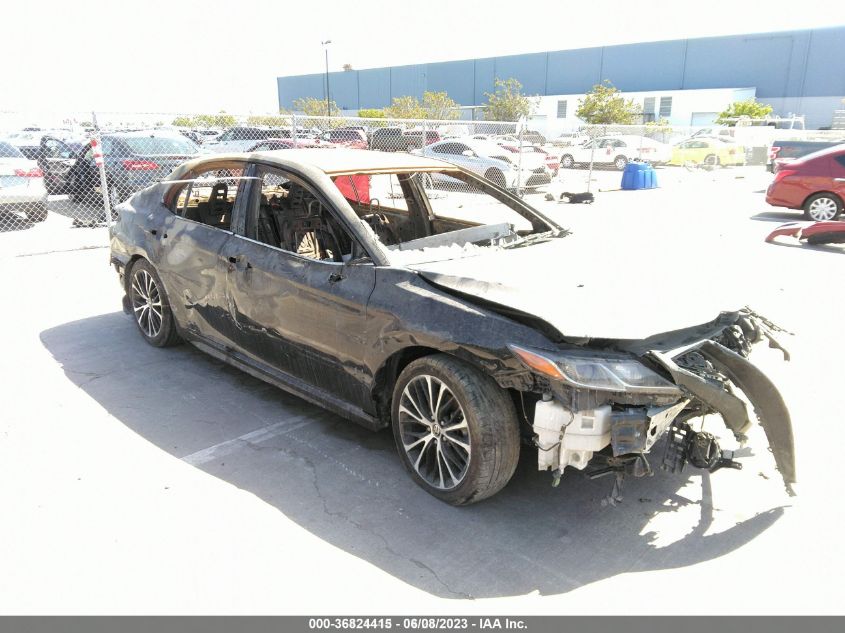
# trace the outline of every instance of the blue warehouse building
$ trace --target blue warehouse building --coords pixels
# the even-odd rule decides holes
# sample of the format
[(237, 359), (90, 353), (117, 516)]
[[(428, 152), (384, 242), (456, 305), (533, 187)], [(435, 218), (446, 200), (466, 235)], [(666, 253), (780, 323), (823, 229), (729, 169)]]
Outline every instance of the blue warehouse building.
[[(583, 94), (606, 78), (624, 93), (752, 88), (758, 100), (772, 105), (779, 116), (806, 115), (807, 128), (830, 126), (834, 109), (841, 109), (845, 91), (845, 27), (827, 28), (631, 44), (423, 64), (334, 72), (330, 73), (331, 98), (347, 113), (354, 114), (360, 109), (388, 107), (394, 97), (409, 95), (421, 97), (424, 91), (444, 91), (462, 106), (482, 106), (486, 101), (485, 93), (494, 91), (494, 79), (516, 78), (523, 84), (523, 93), (545, 97)], [(325, 74), (277, 77), (279, 107), (291, 110), (295, 99), (302, 97), (325, 98)]]

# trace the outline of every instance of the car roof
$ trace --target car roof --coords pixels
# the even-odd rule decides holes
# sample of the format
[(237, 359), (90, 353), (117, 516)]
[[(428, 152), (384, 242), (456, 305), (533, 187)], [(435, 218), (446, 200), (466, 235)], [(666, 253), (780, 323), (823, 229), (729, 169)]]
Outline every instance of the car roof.
[(152, 137), (175, 138), (185, 138), (178, 130), (168, 129), (156, 129), (154, 130), (140, 130), (121, 132), (113, 132), (102, 135), (105, 136), (119, 138), (127, 138), (144, 137), (148, 138)]
[(442, 161), (412, 154), (373, 151), (356, 149), (338, 148), (328, 151), (323, 148), (298, 148), (286, 150), (282, 153), (266, 152), (258, 152), (234, 154), (219, 154), (205, 157), (201, 160), (240, 160), (257, 157), (269, 162), (275, 162), (282, 166), (288, 163), (294, 163), (310, 166), (329, 175), (402, 171), (428, 171), (448, 169), (457, 169), (452, 165)]

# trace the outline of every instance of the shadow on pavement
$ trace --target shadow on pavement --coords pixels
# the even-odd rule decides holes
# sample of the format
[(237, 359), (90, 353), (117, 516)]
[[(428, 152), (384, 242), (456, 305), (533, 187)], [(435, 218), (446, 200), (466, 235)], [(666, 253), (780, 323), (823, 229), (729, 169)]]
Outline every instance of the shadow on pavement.
[[(770, 509), (718, 533), (709, 533), (714, 519), (709, 476), (698, 471), (628, 481), (622, 506), (606, 507), (600, 503), (613, 483), (606, 479), (591, 481), (569, 472), (554, 490), (548, 473), (537, 473), (534, 452), (525, 450), (515, 477), (499, 495), (466, 509), (449, 507), (421, 491), (404, 472), (389, 432), (371, 433), (213, 359), (187, 345), (163, 350), (144, 344), (129, 317), (117, 312), (68, 323), (42, 332), (41, 341), (63, 367), (66, 376), (127, 427), (174, 456), (185, 457), (210, 474), (254, 494), (322, 540), (376, 566), (400, 580), (435, 595), (448, 598), (513, 596), (531, 593), (558, 594), (622, 573), (676, 568), (716, 559), (746, 544), (775, 523), (784, 514), (781, 507)], [(667, 513), (684, 513), (676, 517), (685, 528), (677, 541), (661, 546), (649, 522)], [(204, 449), (275, 424), (277, 431), (230, 443), (211, 453)], [(696, 488), (701, 480), (703, 502), (691, 501), (680, 490), (692, 481)]]
[(786, 223), (791, 222), (804, 221), (803, 215), (799, 212), (789, 212), (767, 211), (750, 216), (751, 220), (767, 222), (771, 222)]

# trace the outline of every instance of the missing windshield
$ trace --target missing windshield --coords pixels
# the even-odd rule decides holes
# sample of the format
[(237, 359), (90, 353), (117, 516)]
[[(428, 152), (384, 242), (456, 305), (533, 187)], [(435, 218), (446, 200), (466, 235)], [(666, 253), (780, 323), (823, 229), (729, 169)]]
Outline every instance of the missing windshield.
[(355, 212), (373, 232), (396, 263), (468, 256), (482, 249), (503, 248), (566, 235), (566, 231), (513, 195), (479, 178), (460, 170), (445, 169), (373, 174), (350, 174), (333, 177), (334, 182)]

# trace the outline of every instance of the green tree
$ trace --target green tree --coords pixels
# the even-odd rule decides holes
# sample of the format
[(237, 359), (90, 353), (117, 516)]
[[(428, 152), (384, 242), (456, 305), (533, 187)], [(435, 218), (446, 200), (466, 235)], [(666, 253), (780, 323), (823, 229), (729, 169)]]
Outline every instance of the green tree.
[(392, 118), (419, 119), (448, 120), (458, 119), (459, 115), (459, 104), (449, 97), (445, 91), (441, 92), (425, 91), (423, 95), (422, 102), (414, 96), (394, 97), (391, 105), (383, 110), (383, 115)]
[(668, 142), (672, 132), (672, 127), (668, 119), (662, 117), (657, 121), (651, 121), (646, 123), (644, 127), (643, 135), (650, 138), (664, 142)]
[(576, 111), (576, 116), (588, 124), (608, 124), (629, 125), (638, 123), (642, 113), (640, 106), (631, 99), (625, 100), (618, 89), (608, 80), (605, 80), (600, 84), (594, 85), (591, 91), (586, 94), (584, 99), (578, 99), (578, 107)]
[(419, 100), (413, 96), (403, 96), (393, 98), (391, 105), (383, 110), (385, 114), (388, 118), (423, 119), (427, 117), (425, 111)]
[(237, 118), (222, 111), (218, 114), (203, 114), (191, 116), (178, 116), (173, 119), (172, 125), (179, 127), (231, 127), (237, 124)]
[(494, 93), (485, 93), (488, 100), (484, 116), (486, 120), (515, 122), (521, 117), (530, 115), (536, 107), (536, 101), (522, 93), (522, 85), (517, 79), (511, 78), (504, 80), (496, 78), (494, 84)]
[(290, 125), (291, 121), (289, 116), (281, 115), (252, 115), (246, 118), (246, 123), (250, 125), (273, 127), (285, 127)]
[(460, 114), (459, 109), (459, 104), (449, 97), (446, 91), (436, 92), (425, 91), (423, 95), (422, 107), (425, 113), (425, 118), (437, 120), (453, 120), (458, 118)]
[(376, 119), (385, 118), (385, 112), (381, 109), (362, 109), (358, 111), (358, 116), (362, 118), (372, 118)]
[(738, 117), (747, 117), (753, 119), (761, 119), (767, 117), (773, 110), (773, 106), (766, 104), (757, 102), (753, 97), (746, 100), (731, 103), (725, 110), (721, 112), (716, 120), (716, 124), (731, 125), (735, 125)]
[(295, 111), (301, 112), (307, 116), (339, 116), (341, 112), (340, 108), (333, 100), (329, 101), (327, 112), (327, 103), (325, 99), (319, 99), (312, 97), (294, 99), (293, 106)]

